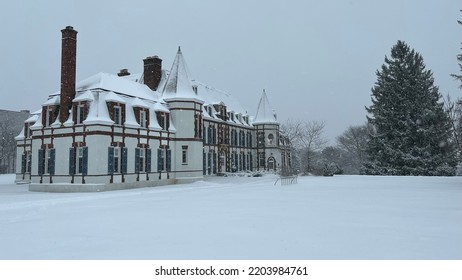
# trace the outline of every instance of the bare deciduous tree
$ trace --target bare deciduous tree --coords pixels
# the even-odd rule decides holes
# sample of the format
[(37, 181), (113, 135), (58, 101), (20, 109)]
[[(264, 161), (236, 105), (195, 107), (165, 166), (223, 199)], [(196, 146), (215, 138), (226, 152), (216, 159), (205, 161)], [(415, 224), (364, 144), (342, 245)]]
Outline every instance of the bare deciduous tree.
[(457, 148), (458, 154), (458, 158), (459, 162), (462, 161), (462, 99), (459, 98), (453, 101), (448, 93), (446, 98), (444, 99), (444, 103), (445, 109), (449, 117), (453, 132), (453, 141)]
[(289, 119), (286, 123), (282, 125), (282, 130), (285, 136), (289, 138), (295, 149), (299, 166), (303, 171), (304, 173), (308, 173), (312, 171), (315, 155), (321, 151), (324, 148), (328, 141), (324, 137), (324, 131), (325, 123), (318, 121), (307, 121), (295, 120)]
[(362, 125), (360, 126), (351, 126), (341, 135), (337, 137), (337, 143), (338, 147), (344, 151), (346, 156), (349, 158), (349, 166), (345, 167), (345, 172), (358, 174), (362, 165), (366, 159), (366, 152), (368, 136), (368, 130), (367, 125)]
[(14, 138), (16, 136), (16, 132), (12, 123), (9, 119), (5, 119), (0, 122), (0, 173), (7, 173), (14, 172), (14, 163), (16, 151), (16, 142)]

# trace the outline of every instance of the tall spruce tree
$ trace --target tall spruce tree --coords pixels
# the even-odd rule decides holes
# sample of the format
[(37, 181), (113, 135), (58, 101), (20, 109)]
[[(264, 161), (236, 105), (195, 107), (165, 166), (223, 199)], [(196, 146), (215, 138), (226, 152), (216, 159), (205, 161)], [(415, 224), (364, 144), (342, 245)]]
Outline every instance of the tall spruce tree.
[(372, 89), (372, 105), (366, 109), (369, 114), (368, 121), (373, 129), (369, 134), (369, 138), (367, 150), (368, 160), (364, 169), (366, 174), (383, 175), (417, 175), (432, 176), (455, 175), (456, 155), (454, 147), (450, 142), (451, 128), (448, 116), (444, 110), (440, 92), (435, 85), (432, 72), (426, 69), (421, 55), (412, 49), (403, 41), (398, 41), (396, 45), (392, 47), (390, 58), (385, 57), (385, 64), (376, 72), (377, 81)]

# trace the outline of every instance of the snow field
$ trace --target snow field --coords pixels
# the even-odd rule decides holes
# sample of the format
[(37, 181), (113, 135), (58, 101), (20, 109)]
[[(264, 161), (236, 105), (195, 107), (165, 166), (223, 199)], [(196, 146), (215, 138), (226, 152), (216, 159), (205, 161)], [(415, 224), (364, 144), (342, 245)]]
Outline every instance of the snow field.
[(14, 175), (0, 176), (0, 259), (462, 259), (462, 177), (377, 177), (361, 176), (299, 177), (297, 185), (274, 186), (277, 177), (269, 175), (259, 178), (232, 177), (224, 178), (213, 177), (191, 184), (99, 193), (64, 194), (27, 192), (27, 185), (13, 185)]

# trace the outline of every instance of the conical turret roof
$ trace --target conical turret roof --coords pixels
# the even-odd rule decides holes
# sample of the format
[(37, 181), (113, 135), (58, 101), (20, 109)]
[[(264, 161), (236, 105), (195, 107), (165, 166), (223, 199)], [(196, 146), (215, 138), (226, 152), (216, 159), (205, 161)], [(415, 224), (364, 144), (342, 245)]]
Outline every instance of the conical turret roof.
[(179, 48), (174, 61), (162, 93), (162, 96), (165, 100), (170, 99), (192, 99), (200, 101), (197, 95), (194, 91), (192, 87), (191, 79), (184, 59), (181, 50), (179, 46)]
[(260, 99), (256, 115), (253, 121), (253, 124), (277, 124), (278, 122), (276, 119), (275, 115), (274, 110), (271, 109), (266, 92), (264, 89)]

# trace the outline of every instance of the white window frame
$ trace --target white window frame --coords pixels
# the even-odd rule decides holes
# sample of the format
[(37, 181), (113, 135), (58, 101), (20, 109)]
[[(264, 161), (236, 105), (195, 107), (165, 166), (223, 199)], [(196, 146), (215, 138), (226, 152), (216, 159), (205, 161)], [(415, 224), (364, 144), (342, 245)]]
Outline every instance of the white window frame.
[(46, 120), (45, 127), (50, 127), (52, 123), (52, 119), (51, 119), (53, 114), (53, 110), (51, 108), (47, 107), (46, 112)]
[(139, 172), (145, 172), (146, 160), (146, 149), (144, 148), (140, 148), (139, 151)]
[(121, 173), (121, 151), (120, 147), (114, 147), (113, 165), (113, 173)]
[(117, 125), (122, 125), (122, 107), (120, 105), (116, 105), (113, 107), (114, 119), (114, 123)]
[(83, 147), (78, 147), (77, 150), (77, 164), (76, 173), (78, 174), (82, 174), (83, 166), (83, 159), (84, 155), (83, 151)]
[(45, 149), (45, 153), (44, 166), (44, 174), (50, 174), (49, 165), (49, 163), (51, 159), (51, 150), (49, 149)]
[(188, 157), (189, 159), (188, 152), (188, 146), (183, 146), (182, 149), (182, 163), (183, 165), (187, 165), (188, 163)]
[(85, 109), (85, 105), (83, 104), (78, 104), (76, 108), (77, 110), (76, 124), (82, 124), (84, 120), (85, 115), (84, 111)]
[(142, 109), (139, 111), (139, 115), (140, 125), (142, 128), (146, 128), (147, 126), (147, 114), (146, 110)]

